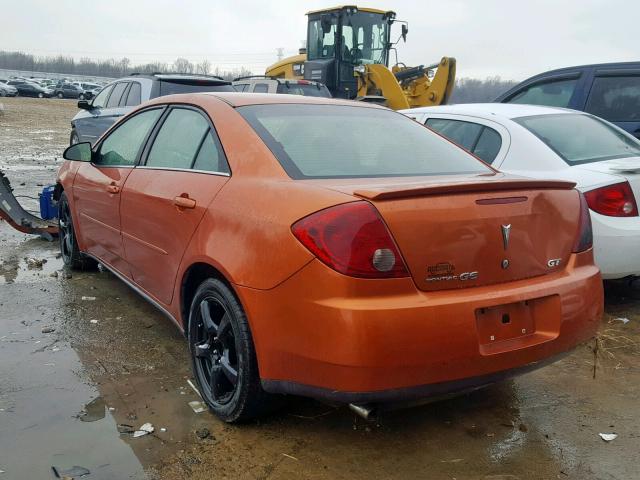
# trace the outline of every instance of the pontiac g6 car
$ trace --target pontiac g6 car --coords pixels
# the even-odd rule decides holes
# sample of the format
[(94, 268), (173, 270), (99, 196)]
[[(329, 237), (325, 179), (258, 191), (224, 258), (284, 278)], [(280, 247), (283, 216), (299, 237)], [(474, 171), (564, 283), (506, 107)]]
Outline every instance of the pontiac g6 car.
[(274, 394), (294, 394), (359, 405), (413, 399), (479, 387), (548, 363), (595, 335), (603, 309), (602, 283), (592, 255), (590, 220), (584, 197), (567, 181), (532, 180), (501, 174), (448, 141), (399, 113), (368, 104), (299, 96), (232, 93), (204, 93), (162, 97), (146, 103), (120, 121), (92, 146), (85, 142), (68, 148), (58, 178), (60, 244), (65, 264), (83, 269), (99, 261), (170, 317), (188, 337), (194, 373), (205, 401), (220, 418), (231, 423), (264, 413)]

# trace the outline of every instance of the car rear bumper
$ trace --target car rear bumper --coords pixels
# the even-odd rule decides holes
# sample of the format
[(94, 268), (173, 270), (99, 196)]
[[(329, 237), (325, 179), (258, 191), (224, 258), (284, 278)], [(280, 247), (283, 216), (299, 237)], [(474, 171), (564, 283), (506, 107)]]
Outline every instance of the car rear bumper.
[[(573, 256), (563, 271), (540, 277), (499, 285), (433, 292), (418, 291), (411, 279), (363, 280), (341, 276), (315, 259), (286, 281), (271, 290), (258, 290), (235, 286), (249, 317), (257, 352), (261, 378), (265, 389), (272, 392), (291, 393), (347, 402), (369, 402), (394, 401), (450, 393), (477, 387), (538, 367), (591, 338), (597, 330), (603, 309), (603, 298), (601, 278), (590, 251)], [(481, 315), (523, 305), (530, 301), (533, 323), (521, 323), (516, 314), (509, 328), (524, 326), (526, 333), (506, 337), (500, 323)]]
[(610, 217), (601, 215), (591, 211), (594, 241), (594, 254), (596, 262), (601, 270), (603, 279), (617, 279), (632, 276), (640, 276), (640, 228), (640, 217)]

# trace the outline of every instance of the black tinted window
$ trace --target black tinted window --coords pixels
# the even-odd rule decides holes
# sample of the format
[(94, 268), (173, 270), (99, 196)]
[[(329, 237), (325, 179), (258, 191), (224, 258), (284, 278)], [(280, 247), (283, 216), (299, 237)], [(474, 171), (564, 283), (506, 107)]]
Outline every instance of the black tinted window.
[(488, 127), (484, 127), (475, 147), (474, 146), (473, 152), (475, 155), (490, 165), (495, 159), (500, 150), (502, 141), (499, 133)]
[(483, 126), (477, 124), (464, 121), (453, 120), (447, 119), (431, 118), (427, 120), (426, 125), (467, 150), (472, 151), (481, 133)]
[(610, 121), (636, 121), (640, 120), (640, 76), (616, 76), (614, 77), (595, 77), (593, 85), (586, 106), (586, 111)]
[(277, 93), (282, 94), (290, 94), (308, 96), (318, 97), (331, 98), (331, 94), (325, 86), (320, 86), (312, 84), (297, 84), (299, 83), (291, 84), (293, 83), (288, 84), (284, 83), (285, 84), (279, 84), (277, 89)]
[(298, 104), (271, 104), (240, 107), (236, 110), (245, 118), (274, 154), (288, 174), (295, 179), (312, 178), (414, 176), (471, 173), (490, 173), (489, 169), (481, 162), (460, 148), (407, 117), (389, 110), (355, 106)]
[(575, 89), (578, 79), (571, 79), (567, 80), (561, 80), (551, 81), (544, 83), (540, 83), (529, 87), (510, 98), (506, 103), (523, 104), (529, 104), (559, 107), (567, 107)]
[(209, 124), (202, 114), (192, 110), (182, 109), (173, 109), (162, 125), (155, 139), (145, 165), (155, 167), (178, 168), (186, 169), (191, 168), (195, 157), (206, 133), (209, 128)]
[(140, 84), (136, 82), (132, 82), (131, 87), (129, 91), (126, 103), (126, 106), (138, 106), (141, 102), (141, 88)]
[(193, 165), (193, 170), (198, 170), (225, 173), (230, 173), (222, 148), (218, 139), (211, 130), (207, 134)]
[(106, 106), (108, 108), (116, 107), (118, 106), (123, 93), (127, 86), (127, 82), (121, 82), (116, 84)]
[(135, 162), (143, 142), (151, 129), (161, 114), (162, 109), (154, 109), (145, 111), (134, 116), (118, 126), (102, 143), (100, 147), (100, 153), (96, 162), (98, 165), (117, 166), (133, 166)]
[(161, 96), (173, 94), (187, 93), (204, 92), (216, 91), (217, 92), (232, 92), (236, 91), (231, 84), (216, 84), (218, 83), (211, 84), (211, 82), (206, 80), (200, 81), (195, 80), (190, 82), (176, 82), (164, 80), (159, 82), (159, 95)]
[(260, 83), (259, 84), (255, 84), (253, 91), (253, 93), (268, 93), (268, 84)]

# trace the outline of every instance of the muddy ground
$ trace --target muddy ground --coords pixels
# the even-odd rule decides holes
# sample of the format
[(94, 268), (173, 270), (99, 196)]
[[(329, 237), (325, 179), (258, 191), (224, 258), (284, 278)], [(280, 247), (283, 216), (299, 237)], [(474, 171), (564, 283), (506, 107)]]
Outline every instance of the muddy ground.
[[(347, 409), (330, 407), (310, 400), (292, 399), (281, 412), (261, 421), (241, 426), (226, 426), (207, 412), (195, 414), (187, 403), (199, 399), (187, 382), (190, 377), (186, 343), (171, 323), (109, 272), (65, 272), (56, 244), (14, 232), (4, 221), (0, 224), (0, 480), (54, 478), (50, 467), (70, 468), (75, 465), (91, 470), (87, 479), (291, 479), (510, 479), (639, 479), (640, 429), (640, 304), (620, 285), (608, 285), (606, 313), (595, 355), (593, 341), (558, 363), (516, 379), (457, 398), (385, 414), (370, 424), (356, 417)], [(37, 210), (36, 196), (42, 185), (52, 182), (69, 134), (69, 121), (77, 110), (72, 100), (0, 99), (4, 107), (0, 120), (0, 165), (29, 209)], [(148, 421), (156, 428), (152, 434), (134, 439), (130, 432)], [(597, 434), (616, 433), (617, 439), (606, 443)], [(29, 264), (28, 258), (47, 261), (41, 266)]]

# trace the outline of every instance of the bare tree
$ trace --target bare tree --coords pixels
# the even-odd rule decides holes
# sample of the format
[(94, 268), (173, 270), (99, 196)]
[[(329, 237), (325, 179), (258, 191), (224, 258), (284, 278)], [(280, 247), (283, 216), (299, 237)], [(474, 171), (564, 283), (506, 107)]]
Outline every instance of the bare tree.
[(205, 59), (197, 65), (196, 69), (197, 73), (205, 75), (209, 74), (211, 70), (211, 63), (206, 59)]
[(193, 73), (194, 69), (194, 65), (187, 59), (179, 57), (175, 60), (173, 64), (173, 70), (177, 73)]

